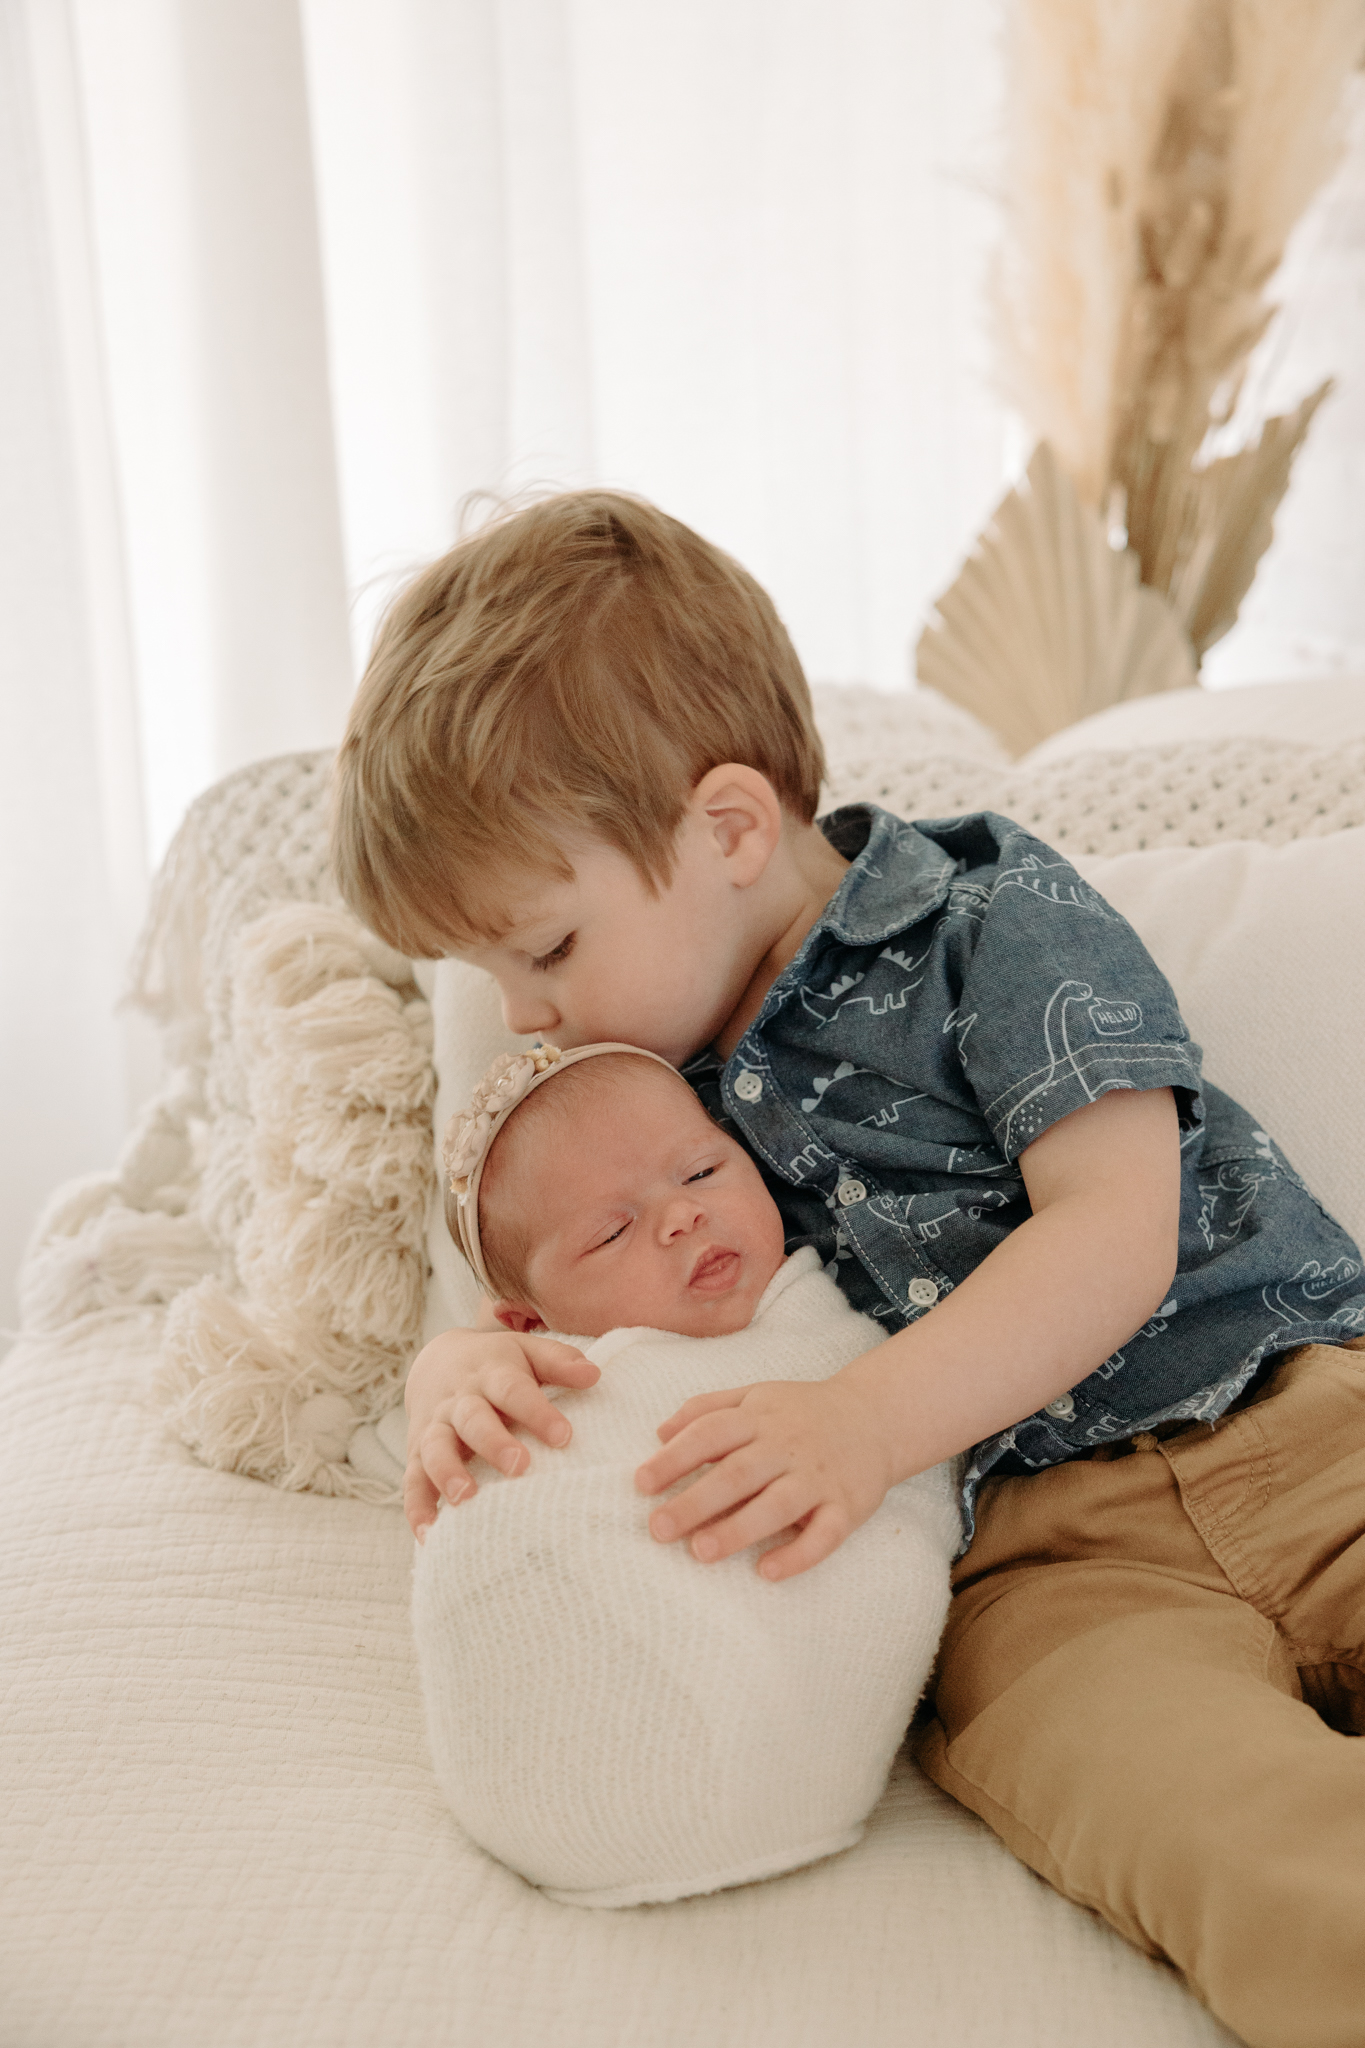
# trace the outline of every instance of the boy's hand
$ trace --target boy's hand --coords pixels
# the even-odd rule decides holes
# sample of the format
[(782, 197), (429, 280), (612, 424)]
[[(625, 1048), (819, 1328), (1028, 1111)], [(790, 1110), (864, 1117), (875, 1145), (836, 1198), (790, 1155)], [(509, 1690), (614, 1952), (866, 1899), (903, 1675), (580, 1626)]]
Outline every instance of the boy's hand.
[(478, 1490), (463, 1461), (476, 1453), (513, 1477), (529, 1464), (529, 1452), (511, 1433), (508, 1424), (519, 1423), (551, 1446), (566, 1444), (572, 1433), (567, 1419), (539, 1390), (543, 1384), (585, 1388), (595, 1385), (601, 1370), (574, 1347), (544, 1336), (483, 1329), (445, 1331), (422, 1350), (409, 1371), (404, 1395), (409, 1423), (403, 1498), (406, 1517), (419, 1542), (435, 1518), (441, 1496), (455, 1504)]
[(880, 1504), (894, 1480), (888, 1448), (872, 1404), (859, 1390), (835, 1378), (818, 1383), (772, 1382), (693, 1397), (657, 1430), (667, 1447), (638, 1468), (636, 1487), (648, 1495), (662, 1490), (706, 1462), (714, 1468), (650, 1515), (651, 1534), (664, 1543), (693, 1532), (692, 1552), (703, 1561), (714, 1561), (790, 1528), (796, 1533), (764, 1554), (757, 1569), (774, 1581), (797, 1575), (831, 1554)]
[(818, 1383), (775, 1382), (693, 1398), (658, 1429), (666, 1446), (635, 1474), (639, 1491), (654, 1494), (710, 1461), (714, 1467), (650, 1516), (651, 1532), (662, 1542), (692, 1533), (694, 1555), (719, 1558), (793, 1526), (800, 1532), (765, 1555), (759, 1569), (774, 1580), (792, 1576), (824, 1558), (873, 1512), (891, 1486), (1010, 1427), (1080, 1382), (1144, 1323), (1166, 1297), (1176, 1267), (1180, 1205), (1180, 1133), (1172, 1090), (1113, 1090), (1051, 1126), (1018, 1156), (1032, 1212), (929, 1312)]

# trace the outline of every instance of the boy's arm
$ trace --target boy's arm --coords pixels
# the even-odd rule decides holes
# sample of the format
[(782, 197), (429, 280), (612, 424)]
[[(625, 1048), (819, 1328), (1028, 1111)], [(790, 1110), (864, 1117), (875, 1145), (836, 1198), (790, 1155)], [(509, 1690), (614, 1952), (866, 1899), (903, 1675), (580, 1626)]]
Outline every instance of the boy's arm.
[(419, 1542), (436, 1515), (442, 1496), (454, 1504), (477, 1490), (464, 1461), (476, 1453), (512, 1477), (529, 1463), (528, 1453), (506, 1425), (520, 1424), (554, 1447), (569, 1441), (571, 1425), (540, 1390), (546, 1384), (583, 1388), (595, 1385), (601, 1370), (574, 1347), (545, 1336), (510, 1332), (497, 1321), (492, 1301), (483, 1300), (474, 1328), (445, 1330), (419, 1353), (408, 1373), (404, 1396), (409, 1423), (403, 1502), (406, 1517)]
[(666, 1542), (713, 1524), (692, 1543), (696, 1555), (719, 1558), (798, 1524), (798, 1534), (765, 1555), (760, 1568), (768, 1578), (786, 1578), (825, 1558), (875, 1509), (890, 1486), (1020, 1421), (1085, 1378), (1148, 1318), (1165, 1296), (1176, 1267), (1180, 1188), (1179, 1129), (1172, 1092), (1115, 1090), (1050, 1126), (1018, 1159), (1034, 1213), (926, 1315), (824, 1382), (807, 1385), (779, 1382), (699, 1398), (686, 1404), (658, 1430), (666, 1445), (636, 1473), (641, 1492), (658, 1492), (707, 1461), (713, 1468), (651, 1516), (652, 1533)]

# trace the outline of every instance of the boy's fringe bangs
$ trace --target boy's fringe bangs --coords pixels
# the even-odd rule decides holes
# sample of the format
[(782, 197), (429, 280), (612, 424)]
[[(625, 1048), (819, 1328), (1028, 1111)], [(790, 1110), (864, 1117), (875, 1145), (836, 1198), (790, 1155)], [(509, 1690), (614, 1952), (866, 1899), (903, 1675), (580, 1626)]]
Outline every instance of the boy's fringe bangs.
[(609, 492), (564, 494), (503, 518), (453, 549), (400, 592), (381, 627), (337, 762), (333, 818), (334, 863), (342, 896), (386, 941), (409, 957), (432, 957), (505, 936), (510, 900), (551, 879), (569, 880), (572, 840), (581, 835), (604, 840), (630, 859), (652, 890), (671, 878), (674, 843), (690, 791), (710, 767), (731, 758), (764, 772), (788, 810), (806, 822), (814, 818), (824, 766), (804, 674), (771, 602), (741, 567), (653, 507)]

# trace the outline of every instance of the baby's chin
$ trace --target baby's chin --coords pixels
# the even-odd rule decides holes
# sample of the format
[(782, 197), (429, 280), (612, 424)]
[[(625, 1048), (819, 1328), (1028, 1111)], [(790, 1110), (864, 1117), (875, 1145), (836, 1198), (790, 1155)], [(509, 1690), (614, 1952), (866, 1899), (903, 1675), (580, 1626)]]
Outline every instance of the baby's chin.
[(658, 1325), (681, 1335), (707, 1337), (734, 1333), (748, 1326), (763, 1290), (754, 1291), (746, 1288), (722, 1299), (699, 1302), (685, 1299), (667, 1323)]

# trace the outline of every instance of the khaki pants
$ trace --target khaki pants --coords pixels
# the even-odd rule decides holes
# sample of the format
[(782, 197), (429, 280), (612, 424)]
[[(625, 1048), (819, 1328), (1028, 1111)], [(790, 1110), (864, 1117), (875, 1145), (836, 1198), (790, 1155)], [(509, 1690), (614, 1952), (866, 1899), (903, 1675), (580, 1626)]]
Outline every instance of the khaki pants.
[(974, 1544), (959, 1564), (933, 1691), (935, 1718), (916, 1731), (916, 1757), (933, 1781), (985, 1819), (1016, 1854), (1063, 1894), (1096, 1911), (1137, 1945), (1172, 1962), (1212, 2011), (1254, 2048), (1361, 2048), (1365, 2041), (1365, 1745), (1353, 1739), (1365, 1728), (1365, 1352), (1359, 1339), (1349, 1347), (1309, 1346), (1287, 1356), (1249, 1400), (1220, 1420), (1029, 1476), (984, 1483)]

